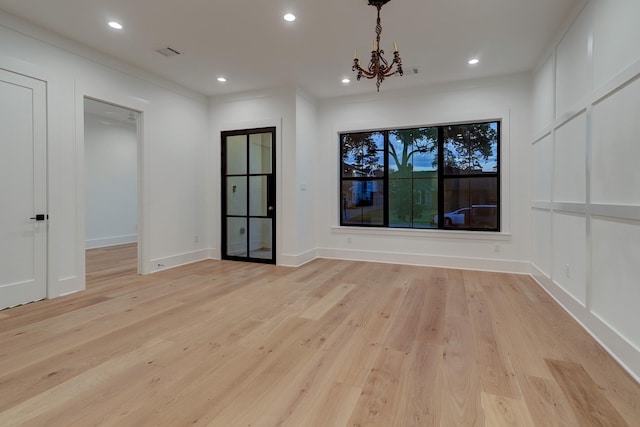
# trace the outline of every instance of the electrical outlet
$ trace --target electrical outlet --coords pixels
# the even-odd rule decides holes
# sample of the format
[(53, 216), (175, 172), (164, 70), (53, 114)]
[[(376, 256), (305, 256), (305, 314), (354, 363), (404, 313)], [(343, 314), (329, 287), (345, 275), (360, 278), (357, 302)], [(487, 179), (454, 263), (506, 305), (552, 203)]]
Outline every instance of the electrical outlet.
[(194, 236), (194, 243), (198, 243), (199, 242), (199, 238), (196, 234), (196, 236)]
[(245, 228), (243, 227), (242, 226), (239, 230), (240, 235), (244, 235), (245, 233)]

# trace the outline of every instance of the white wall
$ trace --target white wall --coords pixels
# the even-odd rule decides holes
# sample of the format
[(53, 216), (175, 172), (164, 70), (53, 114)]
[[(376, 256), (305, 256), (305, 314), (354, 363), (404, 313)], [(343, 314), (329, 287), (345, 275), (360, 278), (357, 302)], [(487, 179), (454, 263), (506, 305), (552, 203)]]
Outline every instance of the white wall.
[(637, 165), (640, 152), (637, 136), (640, 132), (640, 27), (636, 24), (640, 11), (640, 3), (632, 0), (592, 0), (584, 3), (576, 10), (536, 72), (533, 97), (534, 123), (533, 151), (534, 157), (532, 208), (532, 261), (534, 277), (616, 357), (636, 378), (640, 378), (640, 263), (640, 169)]
[(273, 89), (212, 98), (210, 104), (210, 117), (212, 144), (213, 149), (210, 155), (211, 169), (209, 181), (213, 183), (209, 205), (210, 217), (214, 219), (210, 231), (210, 237), (214, 243), (216, 257), (220, 256), (220, 169), (220, 131), (276, 126), (276, 263), (296, 267), (316, 257), (315, 217), (314, 206), (315, 195), (314, 170), (319, 166), (314, 156), (317, 137), (316, 117), (317, 115), (315, 101), (295, 87), (283, 87)]
[[(340, 258), (515, 272), (528, 272), (530, 256), (530, 211), (528, 207), (530, 196), (530, 169), (531, 147), (528, 143), (531, 123), (531, 83), (529, 74), (510, 76), (394, 92), (383, 90), (372, 95), (351, 97), (324, 101), (319, 105), (319, 122), (316, 155), (316, 178), (315, 207), (319, 252), (319, 256)], [(339, 227), (338, 177), (339, 157), (338, 132), (346, 131), (416, 126), (489, 119), (502, 119), (501, 162), (501, 184), (502, 224), (500, 233), (447, 231), (443, 230), (412, 230)]]
[(0, 67), (45, 81), (47, 85), (48, 125), (48, 181), (49, 225), (48, 296), (53, 297), (80, 290), (85, 287), (84, 260), (85, 229), (84, 212), (84, 151), (83, 100), (87, 96), (142, 112), (141, 127), (144, 141), (141, 154), (142, 182), (140, 194), (143, 198), (140, 229), (143, 241), (141, 258), (143, 273), (207, 257), (206, 226), (206, 157), (208, 141), (208, 109), (205, 97), (104, 57), (79, 45), (39, 29), (0, 12)]
[(294, 88), (279, 88), (277, 89), (211, 98), (209, 106), (209, 120), (212, 150), (209, 154), (208, 162), (210, 166), (207, 179), (211, 184), (208, 200), (208, 215), (211, 220), (209, 227), (209, 239), (212, 243), (212, 252), (214, 257), (221, 258), (221, 245), (221, 135), (222, 131), (276, 126), (276, 205), (275, 209), (276, 221), (276, 263), (287, 264), (283, 260), (283, 253), (293, 250), (295, 237), (293, 227), (287, 227), (283, 230), (282, 224), (295, 222), (295, 213), (286, 208), (294, 205), (290, 195), (293, 184), (289, 177), (295, 174), (295, 144), (295, 108), (293, 100)]
[(317, 107), (315, 101), (299, 90), (296, 95), (296, 169), (297, 179), (296, 184), (297, 201), (296, 228), (298, 232), (296, 238), (297, 263), (305, 262), (317, 256), (317, 235), (315, 201), (317, 196), (316, 189), (320, 186), (327, 186), (326, 176), (319, 182), (315, 180), (315, 170), (324, 171), (324, 167), (318, 163), (315, 155), (318, 142)]
[(137, 195), (138, 187), (137, 164), (137, 132), (135, 123), (112, 121), (90, 114), (85, 114), (84, 124), (85, 128), (85, 217), (86, 221), (85, 248), (94, 248), (127, 243), (137, 242), (137, 218), (138, 210)]

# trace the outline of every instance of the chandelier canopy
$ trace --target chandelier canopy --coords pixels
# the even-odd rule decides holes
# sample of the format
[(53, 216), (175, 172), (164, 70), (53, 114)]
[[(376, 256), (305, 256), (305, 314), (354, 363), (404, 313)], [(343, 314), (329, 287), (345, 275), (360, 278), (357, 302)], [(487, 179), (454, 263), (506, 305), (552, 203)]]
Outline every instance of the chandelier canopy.
[(376, 78), (377, 91), (379, 92), (382, 81), (387, 77), (397, 74), (403, 76), (402, 62), (395, 41), (393, 45), (393, 59), (390, 66), (384, 55), (384, 51), (380, 47), (380, 37), (382, 30), (380, 15), (380, 11), (383, 5), (391, 0), (368, 0), (368, 4), (377, 8), (376, 39), (372, 42), (371, 59), (368, 65), (367, 69), (362, 68), (359, 62), (357, 48), (353, 62), (352, 70), (357, 72), (357, 79), (359, 81), (363, 77), (370, 79)]

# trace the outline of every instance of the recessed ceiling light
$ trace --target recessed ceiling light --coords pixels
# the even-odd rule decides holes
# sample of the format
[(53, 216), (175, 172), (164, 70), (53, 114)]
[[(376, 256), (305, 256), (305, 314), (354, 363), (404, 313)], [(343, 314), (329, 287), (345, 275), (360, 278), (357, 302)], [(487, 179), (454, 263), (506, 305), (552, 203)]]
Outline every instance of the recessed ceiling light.
[(342, 81), (343, 84), (347, 84), (350, 83), (350, 79), (348, 78), (343, 78)]
[(479, 59), (475, 58), (471, 59), (468, 62), (469, 65), (474, 65), (479, 63)]
[(218, 82), (223, 83), (227, 81), (228, 80), (224, 77), (218, 77), (217, 80)]
[(286, 13), (283, 18), (287, 21), (290, 22), (295, 21), (296, 17), (291, 13)]
[(123, 25), (118, 22), (114, 21), (109, 21), (111, 22), (108, 22), (109, 27), (119, 30), (123, 29)]

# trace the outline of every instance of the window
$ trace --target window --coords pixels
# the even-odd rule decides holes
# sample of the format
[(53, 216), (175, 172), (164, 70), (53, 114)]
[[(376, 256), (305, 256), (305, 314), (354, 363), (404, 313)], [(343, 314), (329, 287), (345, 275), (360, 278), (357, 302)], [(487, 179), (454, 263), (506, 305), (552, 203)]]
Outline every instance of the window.
[(402, 129), (381, 130), (340, 134), (340, 195), (341, 225), (434, 229), (453, 229), (499, 231), (500, 224), (499, 181), (499, 148), (500, 122), (488, 122)]

